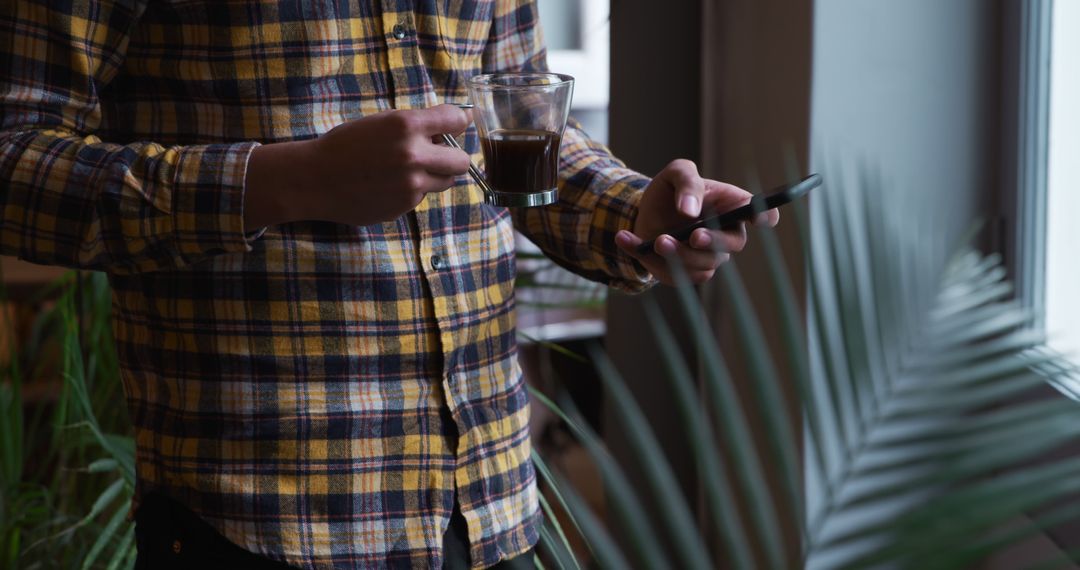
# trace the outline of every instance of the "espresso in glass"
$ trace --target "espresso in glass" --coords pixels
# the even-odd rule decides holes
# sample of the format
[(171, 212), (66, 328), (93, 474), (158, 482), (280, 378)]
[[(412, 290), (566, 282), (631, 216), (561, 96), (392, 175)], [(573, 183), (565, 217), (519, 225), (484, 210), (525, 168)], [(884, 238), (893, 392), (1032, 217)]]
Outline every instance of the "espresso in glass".
[(531, 193), (546, 191), (556, 188), (561, 137), (559, 133), (540, 130), (518, 129), (497, 129), (480, 138), (485, 159), (487, 180), (490, 185), (502, 192)]
[(474, 172), (474, 177), (482, 177), (486, 204), (507, 207), (536, 207), (555, 203), (558, 199), (557, 187), (560, 143), (565, 130), (573, 93), (573, 78), (562, 74), (542, 72), (478, 74), (468, 79), (469, 93), (474, 107), (473, 116), (476, 123), (486, 166), (485, 175)]

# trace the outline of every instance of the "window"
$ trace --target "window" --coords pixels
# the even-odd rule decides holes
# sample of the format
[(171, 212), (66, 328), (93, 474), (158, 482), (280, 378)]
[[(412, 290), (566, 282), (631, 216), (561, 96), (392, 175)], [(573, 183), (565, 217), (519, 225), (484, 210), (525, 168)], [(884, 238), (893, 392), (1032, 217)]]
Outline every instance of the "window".
[(1067, 354), (1080, 355), (1080, 247), (1080, 172), (1080, 55), (1080, 36), (1074, 32), (1080, 28), (1080, 1), (1056, 1), (1053, 6), (1051, 47), (1049, 137), (1047, 169), (1046, 246), (1046, 330), (1051, 336), (1051, 346)]
[(592, 137), (601, 142), (607, 142), (607, 110), (609, 98), (609, 57), (610, 45), (608, 0), (538, 0), (541, 22), (548, 50), (548, 61), (550, 69), (555, 72), (568, 74), (576, 78), (572, 114)]

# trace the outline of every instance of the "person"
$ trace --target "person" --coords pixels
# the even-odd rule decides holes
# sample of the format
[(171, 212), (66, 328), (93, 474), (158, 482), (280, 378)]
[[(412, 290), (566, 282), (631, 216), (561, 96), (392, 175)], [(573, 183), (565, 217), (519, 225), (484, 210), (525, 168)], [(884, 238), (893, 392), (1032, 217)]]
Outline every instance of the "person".
[[(207, 0), (23, 0), (0, 7), (0, 179), (3, 183), (0, 252), (34, 262), (108, 272), (114, 302), (113, 327), (137, 448), (136, 524), (139, 568), (531, 566), (539, 515), (529, 438), (527, 393), (516, 357), (513, 292), (515, 226), (557, 262), (586, 277), (632, 293), (672, 279), (667, 259), (677, 259), (699, 283), (745, 243), (745, 231), (697, 231), (686, 244), (661, 236), (653, 253), (637, 255), (634, 245), (699, 216), (703, 206), (722, 211), (748, 201), (748, 192), (701, 176), (690, 161), (676, 160), (653, 178), (633, 172), (572, 122), (561, 145), (559, 201), (549, 207), (508, 210), (487, 205), (466, 173), (471, 155), (432, 141), (440, 133), (463, 136), (463, 146), (479, 161), (477, 133), (462, 109), (467, 79), (480, 72), (545, 71), (546, 61), (534, 0), (211, 1)], [(775, 225), (775, 211), (760, 220)]]

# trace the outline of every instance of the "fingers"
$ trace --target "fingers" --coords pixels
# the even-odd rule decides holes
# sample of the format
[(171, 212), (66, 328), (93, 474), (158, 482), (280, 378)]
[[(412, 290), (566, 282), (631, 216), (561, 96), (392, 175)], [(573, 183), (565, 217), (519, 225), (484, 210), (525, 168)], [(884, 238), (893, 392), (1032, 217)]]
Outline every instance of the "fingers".
[(730, 258), (730, 254), (720, 249), (715, 249), (711, 247), (697, 248), (687, 244), (679, 242), (669, 235), (661, 235), (654, 244), (654, 252), (668, 259), (677, 259), (687, 271), (691, 273), (716, 269), (719, 265)]
[(414, 172), (408, 176), (402, 187), (413, 195), (418, 197), (424, 195), (435, 192), (441, 192), (446, 190), (455, 184), (456, 176), (435, 175), (419, 172)]
[[(655, 240), (654, 248), (651, 253), (644, 254), (638, 253), (637, 248), (645, 241), (629, 231), (621, 231), (616, 236), (616, 244), (622, 250), (647, 266), (654, 265), (658, 260), (658, 256), (667, 260), (677, 260), (687, 272), (692, 274), (713, 271), (721, 264), (730, 259), (730, 254), (719, 249), (712, 247), (713, 237), (708, 237), (709, 245), (701, 248), (679, 242), (669, 235), (663, 235)], [(703, 238), (696, 233), (691, 241), (703, 242)], [(705, 236), (710, 235), (706, 230), (698, 230), (705, 231)]]
[(749, 203), (753, 195), (749, 192), (737, 186), (713, 180), (703, 180), (705, 215), (713, 215), (729, 211)]
[(420, 151), (419, 163), (429, 174), (440, 176), (454, 176), (463, 174), (468, 171), (470, 163), (470, 156), (461, 149), (453, 148), (439, 144), (423, 145), (423, 150)]
[(745, 248), (748, 239), (745, 224), (739, 224), (735, 229), (719, 230), (711, 230), (702, 228), (695, 230), (688, 241), (691, 248), (705, 250), (717, 250), (728, 253), (739, 253)]
[[(748, 203), (752, 197), (752, 194), (736, 186), (713, 180), (705, 180), (704, 215), (728, 211)], [(779, 223), (779, 210), (771, 209), (757, 215), (751, 223), (755, 225), (774, 227)]]
[(688, 218), (697, 218), (701, 213), (705, 189), (704, 182), (699, 173), (695, 164), (691, 160), (679, 159), (670, 163), (657, 175), (656, 179), (664, 183), (671, 189), (675, 208), (679, 213)]
[(427, 193), (434, 192), (441, 192), (450, 188), (456, 184), (457, 176), (441, 176), (435, 175), (431, 177), (431, 190)]
[(637, 252), (637, 248), (645, 241), (631, 232), (623, 230), (618, 232), (615, 237), (616, 245), (635, 258), (640, 260), (644, 257)]
[(780, 215), (778, 209), (773, 209), (766, 211), (759, 214), (752, 223), (758, 226), (765, 226), (774, 227), (778, 224)]
[(405, 110), (396, 113), (398, 120), (403, 121), (403, 125), (407, 130), (430, 137), (444, 133), (454, 135), (461, 134), (468, 126), (471, 120), (467, 112), (454, 105), (445, 104), (422, 109)]

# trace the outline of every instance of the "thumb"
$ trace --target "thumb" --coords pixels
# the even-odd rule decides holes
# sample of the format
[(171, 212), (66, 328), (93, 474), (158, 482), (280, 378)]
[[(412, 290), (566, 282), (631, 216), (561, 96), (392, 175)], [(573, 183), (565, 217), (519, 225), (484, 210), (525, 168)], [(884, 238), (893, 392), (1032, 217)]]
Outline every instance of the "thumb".
[(679, 159), (672, 162), (660, 173), (672, 187), (676, 210), (688, 218), (696, 218), (700, 216), (705, 190), (705, 185), (694, 162), (683, 159)]

